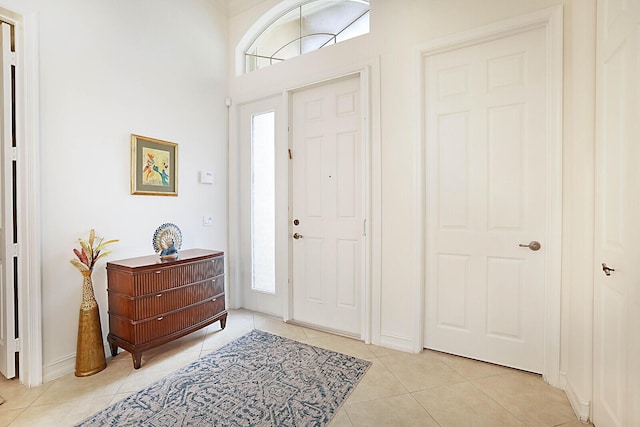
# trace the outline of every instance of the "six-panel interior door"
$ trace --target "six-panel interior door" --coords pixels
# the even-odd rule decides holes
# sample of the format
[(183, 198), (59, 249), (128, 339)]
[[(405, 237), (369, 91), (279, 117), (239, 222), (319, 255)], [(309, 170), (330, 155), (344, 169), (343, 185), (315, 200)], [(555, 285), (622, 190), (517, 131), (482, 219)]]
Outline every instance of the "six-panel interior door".
[(599, 427), (640, 426), (640, 290), (640, 120), (640, 87), (638, 80), (640, 73), (640, 3), (636, 1), (605, 1), (598, 1), (597, 64), (596, 156), (595, 233), (594, 326), (594, 368), (593, 421)]
[(11, 69), (11, 39), (10, 26), (2, 22), (0, 34), (0, 76), (2, 80), (0, 84), (0, 98), (2, 102), (1, 110), (0, 137), (1, 162), (0, 169), (0, 204), (1, 208), (0, 219), (0, 373), (7, 378), (12, 378), (16, 376), (15, 363), (15, 355), (16, 351), (15, 338), (14, 273), (13, 238), (14, 231), (13, 174), (12, 142), (13, 138), (12, 123), (13, 108), (11, 100), (12, 96), (11, 91), (12, 84)]
[(361, 312), (361, 297), (363, 228), (362, 163), (362, 146), (360, 91), (360, 77), (353, 77), (292, 93), (292, 227), (293, 239), (292, 243), (293, 301), (293, 320), (360, 336)]
[(425, 347), (539, 373), (543, 370), (546, 209), (546, 66), (545, 29), (534, 29), (525, 32), (472, 46), (432, 55), (425, 58), (425, 121), (427, 177), (426, 302)]

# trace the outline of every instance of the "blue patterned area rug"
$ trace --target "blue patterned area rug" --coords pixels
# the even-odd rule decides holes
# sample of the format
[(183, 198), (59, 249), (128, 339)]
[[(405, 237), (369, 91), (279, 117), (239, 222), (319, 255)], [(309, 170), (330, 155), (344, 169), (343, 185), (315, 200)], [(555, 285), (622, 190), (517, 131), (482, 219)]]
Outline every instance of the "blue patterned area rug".
[(323, 426), (327, 424), (370, 366), (371, 362), (301, 343), (254, 329), (249, 333), (100, 412), (82, 422), (77, 426), (289, 426)]

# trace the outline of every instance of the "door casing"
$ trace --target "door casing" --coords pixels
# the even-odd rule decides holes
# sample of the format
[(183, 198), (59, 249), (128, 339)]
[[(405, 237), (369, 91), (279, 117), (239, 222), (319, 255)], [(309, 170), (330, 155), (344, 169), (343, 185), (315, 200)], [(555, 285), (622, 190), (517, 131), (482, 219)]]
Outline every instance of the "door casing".
[(40, 184), (39, 149), (40, 145), (39, 102), (38, 18), (36, 13), (20, 14), (0, 7), (0, 19), (15, 26), (16, 62), (16, 111), (17, 121), (16, 137), (18, 141), (17, 154), (19, 164), (17, 176), (17, 190), (21, 197), (17, 205), (19, 222), (18, 229), (18, 257), (20, 261), (18, 268), (19, 285), (18, 290), (20, 382), (29, 387), (35, 387), (43, 383), (42, 300), (41, 277), (41, 243)]
[[(560, 386), (560, 360), (561, 254), (562, 188), (562, 7), (559, 6), (439, 39), (418, 48), (416, 56), (416, 81), (420, 117), (425, 117), (424, 81), (425, 73), (424, 61), (428, 56), (459, 49), (479, 43), (498, 39), (535, 28), (544, 28), (546, 32), (546, 51), (548, 68), (547, 105), (548, 140), (547, 193), (549, 198), (547, 211), (548, 231), (544, 239), (548, 243), (546, 256), (545, 313), (544, 318), (545, 340), (543, 377), (547, 382), (556, 387)], [(417, 160), (416, 188), (420, 198), (417, 209), (418, 227), (416, 234), (416, 245), (418, 249), (415, 264), (415, 276), (419, 282), (414, 300), (418, 306), (419, 319), (414, 338), (416, 345), (414, 351), (419, 352), (423, 348), (425, 317), (425, 281), (426, 275), (424, 267), (426, 240), (426, 199), (425, 194), (426, 166), (425, 153), (426, 135), (424, 124), (421, 120), (416, 144)]]
[[(379, 88), (380, 74), (379, 58), (374, 58), (369, 60), (336, 69), (325, 70), (311, 78), (305, 75), (291, 80), (291, 84), (282, 88), (275, 87), (263, 92), (255, 87), (233, 101), (234, 106), (229, 110), (229, 120), (236, 125), (230, 127), (229, 166), (229, 218), (240, 218), (242, 214), (241, 203), (238, 193), (240, 186), (240, 169), (238, 159), (241, 151), (239, 145), (241, 131), (239, 127), (242, 106), (263, 99), (281, 95), (283, 108), (281, 116), (285, 121), (285, 130), (291, 121), (291, 98), (293, 92), (334, 80), (357, 74), (360, 79), (360, 91), (362, 110), (362, 129), (365, 148), (363, 152), (364, 175), (363, 186), (365, 205), (364, 214), (366, 229), (364, 272), (362, 279), (361, 300), (361, 331), (360, 338), (367, 343), (380, 344), (380, 338), (381, 238), (381, 176), (380, 169), (381, 159), (380, 136), (380, 92)], [(242, 235), (239, 222), (230, 221), (228, 249), (229, 257), (228, 282), (231, 290), (247, 285), (243, 283), (240, 259), (243, 249), (238, 243)], [(292, 284), (288, 282), (288, 290), (285, 294), (282, 309), (282, 319), (286, 322), (292, 320)], [(286, 216), (289, 224), (289, 257), (285, 262), (288, 267), (287, 276), (292, 278), (291, 259), (291, 209)], [(230, 292), (230, 308), (242, 307), (242, 292)], [(291, 179), (290, 167), (287, 179)], [(290, 148), (291, 143), (288, 138), (287, 143)], [(279, 265), (281, 260), (276, 259)]]

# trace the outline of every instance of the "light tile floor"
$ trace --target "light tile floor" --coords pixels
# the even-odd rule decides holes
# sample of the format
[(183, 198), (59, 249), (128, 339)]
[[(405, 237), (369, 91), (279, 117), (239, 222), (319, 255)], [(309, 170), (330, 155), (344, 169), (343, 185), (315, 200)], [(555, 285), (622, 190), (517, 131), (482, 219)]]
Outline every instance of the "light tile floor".
[(109, 359), (106, 370), (89, 377), (78, 378), (70, 374), (36, 388), (27, 389), (16, 380), (7, 380), (0, 376), (0, 393), (7, 401), (0, 406), (0, 426), (69, 426), (158, 380), (175, 370), (237, 338), (255, 328), (320, 347), (329, 349), (372, 361), (371, 367), (331, 422), (331, 427), (381, 426), (449, 426), (453, 427), (546, 426), (583, 427), (574, 414), (564, 393), (545, 384), (540, 376), (432, 351), (425, 351), (420, 354), (409, 354), (371, 345), (354, 340), (288, 324), (273, 318), (244, 310), (230, 311), (226, 329), (221, 331), (218, 323), (168, 344), (143, 353), (141, 369), (134, 371), (129, 353), (123, 352)]

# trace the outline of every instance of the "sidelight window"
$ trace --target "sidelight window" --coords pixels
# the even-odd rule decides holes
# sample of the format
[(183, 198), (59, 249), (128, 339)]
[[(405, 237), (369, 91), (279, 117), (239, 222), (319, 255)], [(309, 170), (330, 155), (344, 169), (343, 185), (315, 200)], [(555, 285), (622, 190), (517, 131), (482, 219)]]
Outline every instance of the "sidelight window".
[(252, 289), (271, 293), (275, 293), (275, 149), (275, 112), (271, 111), (252, 116), (251, 131), (252, 167), (251, 187), (252, 265)]

